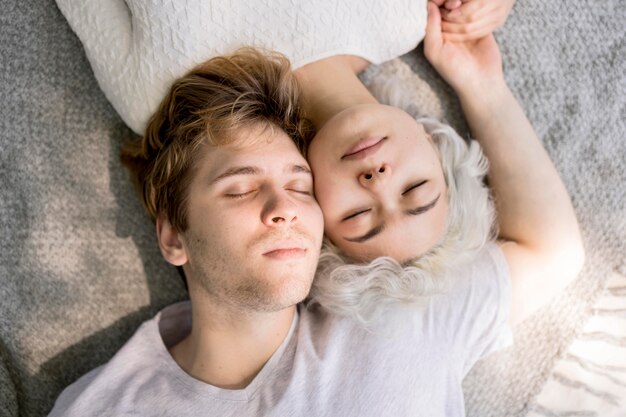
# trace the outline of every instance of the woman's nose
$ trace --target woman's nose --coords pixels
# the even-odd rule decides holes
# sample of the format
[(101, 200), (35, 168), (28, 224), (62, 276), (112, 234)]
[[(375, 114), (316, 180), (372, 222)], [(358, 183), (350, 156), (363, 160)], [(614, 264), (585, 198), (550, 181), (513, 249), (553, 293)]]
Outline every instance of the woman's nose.
[(359, 175), (359, 181), (362, 186), (368, 188), (380, 186), (384, 184), (391, 174), (391, 168), (386, 164), (384, 163), (370, 169), (366, 170)]

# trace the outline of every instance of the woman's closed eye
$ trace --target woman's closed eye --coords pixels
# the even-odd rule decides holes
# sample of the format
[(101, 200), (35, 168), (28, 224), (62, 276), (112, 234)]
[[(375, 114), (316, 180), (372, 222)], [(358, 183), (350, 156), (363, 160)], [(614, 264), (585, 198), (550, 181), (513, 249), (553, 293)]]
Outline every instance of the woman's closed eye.
[(346, 221), (355, 218), (371, 211), (371, 208), (367, 208), (369, 209), (360, 209), (347, 216), (342, 219), (342, 221)]
[(410, 185), (405, 189), (402, 193), (403, 196), (409, 193), (427, 183), (427, 180), (421, 180), (417, 182)]

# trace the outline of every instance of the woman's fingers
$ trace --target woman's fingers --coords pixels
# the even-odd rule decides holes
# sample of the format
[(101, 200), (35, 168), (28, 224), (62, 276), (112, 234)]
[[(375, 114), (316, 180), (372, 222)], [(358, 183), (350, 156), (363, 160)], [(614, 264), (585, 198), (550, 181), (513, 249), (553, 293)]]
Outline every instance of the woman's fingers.
[(465, 24), (451, 23), (444, 20), (441, 21), (441, 29), (443, 33), (462, 34), (469, 34), (475, 32), (480, 29), (488, 27), (495, 31), (497, 25), (497, 21), (492, 17), (486, 17), (485, 19)]
[(444, 11), (443, 16), (446, 21), (458, 23), (468, 23), (474, 21), (498, 8), (498, 2), (483, 0), (471, 0), (471, 1), (464, 3), (459, 7), (453, 10), (448, 10)]
[(463, 0), (462, 6), (456, 9), (452, 10), (441, 9), (442, 13), (442, 17), (444, 21), (451, 23), (467, 24), (477, 22), (486, 19), (490, 19), (494, 24), (494, 30), (502, 26), (505, 22), (514, 4), (514, 0), (471, 0), (467, 1)]
[(444, 5), (445, 9), (449, 10), (453, 10), (458, 8), (462, 5), (462, 1), (460, 0), (446, 0), (444, 3)]
[(428, 15), (425, 38), (424, 39), (424, 48), (426, 56), (429, 60), (432, 59), (435, 51), (439, 50), (443, 42), (441, 27), (441, 17), (439, 7), (434, 2), (430, 1), (428, 3)]
[(464, 42), (473, 41), (484, 38), (486, 36), (492, 33), (492, 30), (490, 26), (483, 26), (485, 27), (480, 27), (469, 33), (451, 33), (447, 32), (442, 34), (442, 40), (448, 42)]
[(465, 14), (455, 19), (451, 19), (445, 16), (446, 11), (442, 11), (444, 15), (441, 24), (442, 31), (446, 41), (468, 41), (478, 39), (499, 28), (503, 25), (507, 15), (500, 12), (501, 3), (493, 1), (487, 1), (483, 7), (473, 12), (468, 12), (465, 8), (473, 4), (479, 7), (481, 2), (486, 0), (472, 0), (455, 11), (466, 10)]

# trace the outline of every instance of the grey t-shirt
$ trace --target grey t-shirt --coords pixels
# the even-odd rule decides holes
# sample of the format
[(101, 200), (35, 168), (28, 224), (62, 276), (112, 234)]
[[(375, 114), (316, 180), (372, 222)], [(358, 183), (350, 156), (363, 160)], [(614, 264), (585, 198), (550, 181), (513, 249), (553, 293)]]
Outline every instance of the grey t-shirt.
[(96, 416), (346, 416), (395, 416), (460, 417), (465, 415), (461, 381), (478, 359), (513, 342), (508, 320), (510, 304), (510, 286), (507, 266), (500, 248), (490, 244), (446, 293), (432, 296), (422, 307), (393, 307), (374, 325), (366, 329), (349, 319), (332, 315), (319, 308), (299, 307), (287, 337), (256, 377), (244, 390), (227, 390), (206, 384), (186, 374), (171, 357), (167, 349), (191, 330), (191, 306), (188, 301), (171, 305), (143, 324), (121, 350), (106, 364), (85, 375), (62, 393), (50, 415), (83, 417)]

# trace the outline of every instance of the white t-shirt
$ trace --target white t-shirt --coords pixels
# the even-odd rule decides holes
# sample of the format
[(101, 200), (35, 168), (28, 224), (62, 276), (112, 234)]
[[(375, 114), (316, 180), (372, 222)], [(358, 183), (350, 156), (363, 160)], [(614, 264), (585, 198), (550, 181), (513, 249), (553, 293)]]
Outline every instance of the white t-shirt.
[(188, 0), (182, 1), (160, 0), (56, 0), (59, 8), (82, 42), (98, 83), (108, 99), (129, 127), (142, 135), (150, 116), (155, 112), (173, 82), (199, 64), (213, 57), (230, 53), (241, 46), (255, 46), (278, 51), (286, 55), (295, 68), (326, 57), (343, 54), (359, 55), (373, 63), (381, 63), (412, 50), (424, 38), (427, 14), (426, 0), (396, 0), (392, 1), (364, 0), (337, 1), (333, 0)]
[(217, 416), (378, 416), (460, 417), (465, 415), (461, 381), (475, 362), (496, 349), (509, 345), (513, 341), (508, 321), (510, 303), (510, 286), (507, 265), (498, 246), (489, 245), (446, 294), (432, 296), (422, 308), (398, 307), (388, 312), (368, 331), (349, 319), (331, 315), (318, 308), (310, 309), (300, 306), (287, 337), (256, 377), (244, 390), (227, 390), (206, 384), (186, 374), (171, 357), (167, 349), (191, 330), (191, 304), (184, 302), (167, 307), (153, 319), (144, 323), (126, 345), (106, 364), (92, 371), (67, 388), (58, 399), (50, 416), (88, 417), (93, 416), (170, 416), (174, 417)]

